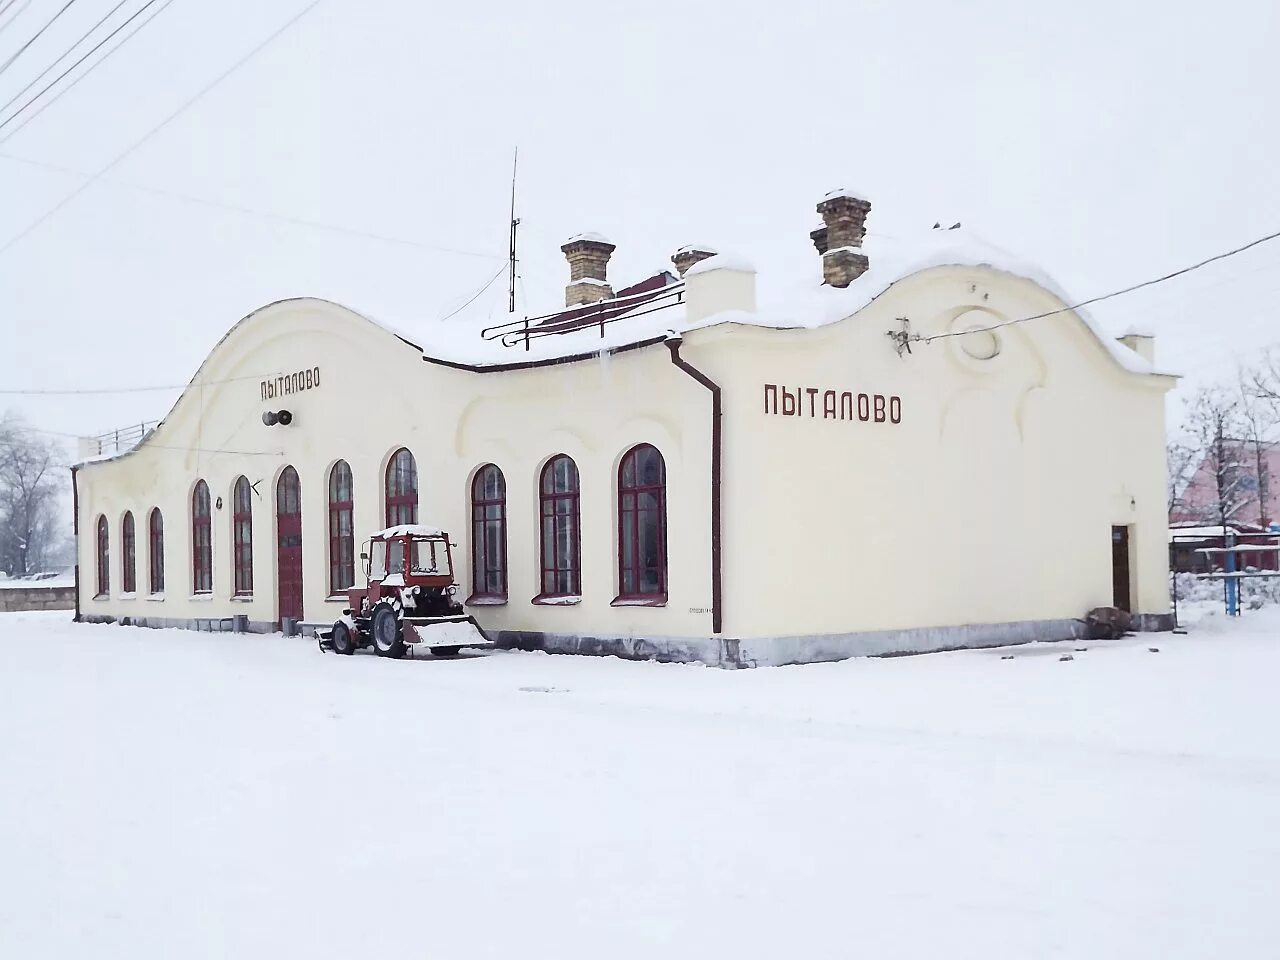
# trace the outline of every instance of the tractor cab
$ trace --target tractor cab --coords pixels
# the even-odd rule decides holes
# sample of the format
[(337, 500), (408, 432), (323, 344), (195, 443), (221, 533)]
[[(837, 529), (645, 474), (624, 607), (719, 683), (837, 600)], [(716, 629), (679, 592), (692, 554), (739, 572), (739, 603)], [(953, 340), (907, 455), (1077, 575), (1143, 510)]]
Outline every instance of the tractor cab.
[(426, 645), (437, 656), (456, 654), (462, 647), (482, 647), (491, 645), (473, 619), (456, 599), (458, 588), (454, 575), (452, 545), (445, 531), (416, 523), (390, 527), (372, 535), (363, 545), (361, 556), (365, 583), (348, 589), (349, 606), (342, 618), (320, 636), (321, 648), (349, 654), (359, 647), (373, 646), (380, 655), (398, 657), (414, 644)]

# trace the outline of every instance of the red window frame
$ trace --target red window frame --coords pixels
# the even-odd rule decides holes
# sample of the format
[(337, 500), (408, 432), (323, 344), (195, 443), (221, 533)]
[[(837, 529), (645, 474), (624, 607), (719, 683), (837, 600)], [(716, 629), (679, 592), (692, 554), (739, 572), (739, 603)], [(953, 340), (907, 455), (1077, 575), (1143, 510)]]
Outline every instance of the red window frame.
[(472, 599), (506, 600), (508, 595), (507, 559), (506, 500), (505, 478), (500, 468), (493, 464), (487, 464), (479, 469), (473, 479), (471, 494), (472, 510)]
[[(640, 444), (627, 451), (618, 467), (618, 600), (665, 601), (667, 593), (667, 558), (666, 485), (665, 462), (660, 452), (652, 444)], [(644, 476), (642, 458), (656, 457), (657, 476)], [(646, 552), (642, 536), (645, 529), (651, 525), (657, 542)]]
[(355, 577), (353, 512), (353, 480), (349, 464), (343, 460), (338, 460), (331, 469), (328, 488), (330, 562), (330, 582), (329, 591), (331, 595), (341, 594), (354, 585)]
[[(581, 593), (581, 554), (580, 475), (575, 462), (566, 454), (557, 454), (544, 465), (539, 482), (541, 579), (538, 600), (562, 597), (579, 597)], [(566, 467), (561, 478), (561, 467)]]
[(122, 552), (122, 593), (136, 593), (136, 558), (135, 525), (133, 514), (127, 510), (122, 519), (122, 534), (121, 538)]
[(235, 481), (232, 497), (233, 567), (233, 596), (248, 597), (253, 595), (252, 501), (252, 488), (246, 477), (242, 476)]
[(97, 525), (97, 546), (96, 597), (106, 597), (109, 593), (109, 525), (105, 516), (100, 515)]
[(210, 503), (208, 485), (202, 480), (198, 480), (192, 493), (192, 585), (194, 594), (212, 593), (212, 547)]
[(149, 566), (150, 576), (149, 589), (152, 594), (159, 594), (164, 592), (164, 561), (163, 518), (159, 508), (153, 508), (149, 517)]
[(393, 454), (387, 465), (385, 480), (385, 518), (387, 527), (417, 523), (418, 489), (416, 462), (411, 452), (406, 448), (402, 447)]

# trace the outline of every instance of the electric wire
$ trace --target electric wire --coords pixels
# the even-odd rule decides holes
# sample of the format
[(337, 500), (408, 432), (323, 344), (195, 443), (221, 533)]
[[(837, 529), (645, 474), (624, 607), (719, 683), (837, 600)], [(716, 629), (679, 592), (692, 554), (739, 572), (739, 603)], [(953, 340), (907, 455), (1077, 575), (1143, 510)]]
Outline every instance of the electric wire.
[[(21, 5), (5, 23), (0, 26), (0, 32), (2, 32), (10, 26), (17, 20), (30, 4), (32, 0), (24, 0)], [(12, 8), (18, 0), (9, 0), (11, 1), (0, 10), (0, 16), (3, 16), (4, 12)]]
[(54, 69), (82, 43), (87, 39), (125, 4), (128, 0), (118, 0), (114, 7), (83, 34), (62, 54), (0, 107), (0, 115), (5, 111), (37, 84)]
[(508, 269), (508, 265), (504, 264), (486, 283), (462, 304), (441, 318), (438, 322), (443, 322), (448, 320), (473, 303)]
[[(369, 240), (405, 246), (418, 249), (490, 260), (506, 259), (500, 255), (427, 243), (400, 237), (386, 235), (318, 220), (260, 210), (246, 206), (192, 195), (144, 184), (104, 177), (99, 181), (108, 185), (141, 192), (160, 197), (229, 211), (295, 226), (332, 232)], [(0, 151), (0, 158), (42, 169), (82, 178), (92, 176), (80, 170)]]
[[(0, 130), (4, 129), (98, 50), (159, 0), (149, 0), (145, 3), (74, 63), (4, 120), (0, 122)], [(17, 127), (3, 138), (0, 143), (6, 142), (31, 120), (73, 88), (86, 76), (108, 59), (114, 53), (122, 47), (143, 27), (166, 9), (174, 0), (163, 0), (162, 6), (149, 18), (118, 44), (109, 50), (74, 81), (48, 101), (40, 106)]]
[(1158, 277), (1144, 281), (1061, 308), (1030, 316), (1007, 320), (986, 326), (929, 335), (903, 335), (896, 331), (891, 331), (890, 335), (905, 342), (922, 342), (927, 344), (941, 339), (987, 332), (1068, 312), (1159, 284), (1194, 271), (1208, 265), (1237, 255), (1267, 242), (1280, 238), (1280, 230), (1261, 237), (1235, 248), (1212, 256), (1198, 262)]
[(313, 0), (268, 36), (145, 133), (83, 183), (0, 247), (1, 256), (58, 213), (83, 193), (101, 177), (108, 173), (249, 61), (323, 2), (325, 0)]
[(102, 388), (0, 389), (0, 395), (33, 396), (101, 395), (164, 391), (169, 390), (184, 390), (189, 387), (208, 386), (235, 382), (270, 379), (284, 375), (281, 373), (248, 375), (215, 380), (193, 381), (181, 384)]
[(42, 27), (0, 66), (0, 74), (4, 73), (15, 61), (67, 11), (78, 0), (67, 0), (66, 4)]

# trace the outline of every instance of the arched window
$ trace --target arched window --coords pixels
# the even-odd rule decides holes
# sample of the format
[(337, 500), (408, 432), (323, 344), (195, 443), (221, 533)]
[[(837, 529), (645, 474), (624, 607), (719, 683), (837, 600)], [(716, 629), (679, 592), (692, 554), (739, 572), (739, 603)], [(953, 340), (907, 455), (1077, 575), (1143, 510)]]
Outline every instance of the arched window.
[(246, 477), (242, 476), (236, 480), (233, 490), (233, 508), (232, 513), (233, 537), (234, 596), (251, 596), (253, 592), (252, 527), (252, 488)]
[(339, 460), (330, 471), (328, 492), (329, 514), (329, 528), (330, 594), (338, 594), (346, 590), (354, 584), (353, 482), (350, 467), (345, 461)]
[(386, 523), (388, 527), (404, 524), (417, 524), (417, 512), (418, 490), (416, 464), (413, 456), (406, 448), (401, 448), (392, 457), (387, 467), (386, 478)]
[(192, 497), (192, 584), (194, 593), (208, 593), (212, 591), (212, 548), (210, 503), (208, 487), (203, 480), (199, 480), (194, 489)]
[(472, 585), (473, 597), (507, 599), (505, 490), (505, 480), (501, 471), (496, 465), (488, 464), (476, 473), (472, 486)]
[(121, 541), (122, 551), (122, 593), (136, 593), (135, 538), (135, 525), (132, 511), (127, 511), (123, 516)]
[(149, 519), (149, 558), (150, 580), (149, 588), (152, 594), (159, 594), (164, 592), (164, 555), (163, 518), (159, 508), (152, 508)]
[(556, 455), (544, 466), (540, 480), (541, 548), (541, 597), (579, 596), (581, 592), (579, 474), (575, 462), (566, 455)]
[(109, 536), (108, 523), (105, 516), (100, 516), (97, 525), (97, 545), (96, 596), (105, 598), (109, 593)]
[(659, 451), (650, 444), (641, 444), (627, 452), (620, 463), (618, 488), (619, 558), (619, 599), (665, 599), (667, 579), (665, 464)]

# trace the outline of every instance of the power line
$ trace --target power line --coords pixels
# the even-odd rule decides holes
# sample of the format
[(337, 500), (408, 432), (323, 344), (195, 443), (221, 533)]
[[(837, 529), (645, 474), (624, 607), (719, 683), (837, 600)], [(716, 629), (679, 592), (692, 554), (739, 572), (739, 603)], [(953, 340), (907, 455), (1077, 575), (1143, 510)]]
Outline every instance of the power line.
[(440, 318), (440, 322), (448, 320), (477, 300), (507, 269), (507, 265), (505, 263), (479, 290), (458, 307), (453, 310), (444, 316)]
[(1118, 290), (1081, 301), (1072, 305), (1030, 316), (1008, 320), (986, 326), (931, 335), (913, 335), (898, 331), (890, 331), (889, 335), (903, 345), (910, 342), (923, 342), (927, 344), (937, 340), (991, 331), (1068, 312), (1155, 285), (1186, 274), (1212, 263), (1223, 260), (1280, 237), (1280, 230), (1225, 252), (1220, 253), (1188, 266), (1161, 276), (1134, 284)]
[(0, 66), (0, 74), (2, 74), (42, 35), (77, 1), (69, 0), (66, 4), (42, 27)]
[(0, 247), (0, 255), (2, 255), (59, 212), (91, 186), (100, 178), (122, 162), (148, 141), (259, 53), (319, 5), (324, 0), (312, 0), (305, 7), (172, 112), (72, 192)]
[[(228, 454), (252, 456), (284, 456), (284, 451), (248, 451), (212, 448), (205, 448), (158, 444), (148, 439), (145, 446), (149, 449), (156, 449), (169, 451), (190, 452), (213, 454)], [(21, 425), (13, 425), (9, 428), (22, 432), (33, 433), (62, 438), (79, 440), (84, 439), (96, 439), (75, 434)], [(115, 455), (126, 453), (141, 445), (141, 440), (138, 444), (125, 450), (117, 450)]]
[[(56, 78), (27, 101), (0, 124), (1, 131), (29, 108), (98, 50), (159, 0), (148, 0), (144, 4)], [(28, 122), (59, 99), (125, 44), (143, 27), (161, 13), (171, 4), (173, 0), (164, 0), (163, 5), (135, 30), (93, 64), (73, 82), (40, 107), (0, 141), (4, 143), (18, 132)]]
[(271, 379), (283, 375), (278, 373), (251, 375), (214, 380), (192, 381), (181, 384), (105, 388), (0, 389), (0, 395), (37, 396), (100, 395), (163, 391), (172, 390), (184, 390), (190, 387), (210, 386), (234, 382)]
[[(221, 209), (296, 226), (333, 232), (371, 240), (419, 249), (492, 260), (503, 259), (499, 255), (450, 247), (376, 233), (317, 220), (260, 210), (242, 205), (201, 197), (147, 185), (105, 177), (100, 180), (106, 184), (179, 201)], [(80, 170), (0, 151), (0, 158), (56, 172), (79, 177), (88, 177), (92, 175)]]
[[(0, 32), (2, 32), (14, 23), (21, 15), (30, 4), (32, 0), (24, 0), (21, 5), (3, 25), (0, 25)], [(0, 10), (0, 16), (13, 7), (18, 0), (10, 0), (10, 2), (4, 5)]]
[(114, 7), (91, 27), (62, 54), (0, 107), (0, 113), (4, 112), (45, 77), (63, 60), (68, 56), (124, 5), (127, 0), (118, 0)]

